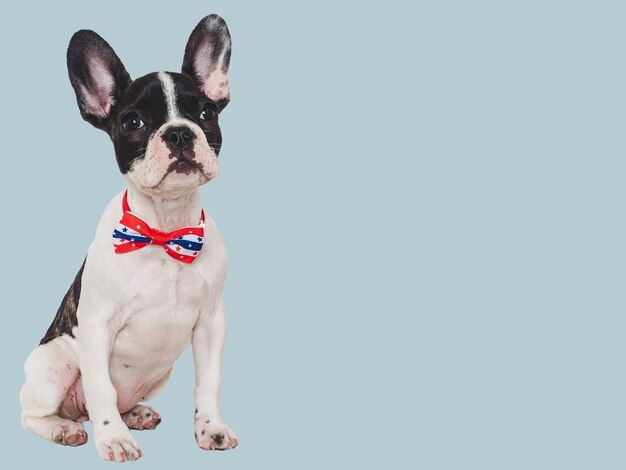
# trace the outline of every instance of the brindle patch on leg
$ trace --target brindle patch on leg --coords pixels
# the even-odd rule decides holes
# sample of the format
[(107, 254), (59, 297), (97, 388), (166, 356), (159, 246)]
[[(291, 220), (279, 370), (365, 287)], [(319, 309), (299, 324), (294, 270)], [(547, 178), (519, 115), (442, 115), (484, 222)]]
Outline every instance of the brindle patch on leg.
[(121, 415), (122, 419), (129, 428), (135, 430), (151, 430), (156, 428), (161, 421), (161, 418), (157, 411), (153, 408), (142, 405), (136, 405), (133, 409)]

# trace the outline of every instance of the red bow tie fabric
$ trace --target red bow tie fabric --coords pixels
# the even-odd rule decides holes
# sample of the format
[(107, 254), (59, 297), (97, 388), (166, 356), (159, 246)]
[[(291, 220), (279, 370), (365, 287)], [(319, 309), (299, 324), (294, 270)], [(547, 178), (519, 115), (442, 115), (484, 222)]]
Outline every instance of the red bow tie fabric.
[(202, 211), (201, 218), (199, 225), (185, 227), (166, 233), (150, 227), (143, 219), (132, 213), (127, 203), (127, 190), (124, 194), (122, 202), (123, 216), (113, 234), (113, 241), (115, 252), (119, 254), (126, 253), (140, 249), (148, 245), (161, 245), (171, 257), (185, 263), (192, 263), (196, 258), (202, 248), (204, 237), (204, 211)]

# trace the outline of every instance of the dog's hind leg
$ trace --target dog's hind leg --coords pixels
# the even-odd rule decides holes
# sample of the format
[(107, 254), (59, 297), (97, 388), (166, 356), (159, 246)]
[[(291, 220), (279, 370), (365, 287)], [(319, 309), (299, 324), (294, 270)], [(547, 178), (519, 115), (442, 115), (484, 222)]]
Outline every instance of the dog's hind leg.
[[(123, 420), (130, 429), (139, 430), (148, 430), (155, 429), (161, 421), (161, 417), (155, 409), (141, 404), (138, 404), (127, 412), (121, 415)], [(172, 368), (170, 368), (162, 378), (157, 383), (156, 382), (142, 399), (143, 402), (153, 398), (164, 388), (172, 373)]]
[(83, 444), (87, 441), (87, 435), (82, 424), (73, 420), (83, 415), (78, 406), (60, 409), (62, 404), (70, 394), (75, 394), (74, 387), (80, 375), (79, 367), (69, 353), (59, 343), (61, 337), (39, 346), (30, 354), (25, 364), (25, 383), (20, 392), (20, 400), (22, 408), (21, 420), (23, 428), (51, 441), (64, 445), (77, 446)]

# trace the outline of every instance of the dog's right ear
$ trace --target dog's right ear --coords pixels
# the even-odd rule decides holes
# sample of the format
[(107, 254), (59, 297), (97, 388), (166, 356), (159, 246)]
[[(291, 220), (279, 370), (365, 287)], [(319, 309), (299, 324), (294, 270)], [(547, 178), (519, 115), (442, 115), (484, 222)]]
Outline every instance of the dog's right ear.
[(75, 33), (71, 39), (67, 53), (67, 60), (69, 77), (76, 94), (78, 104), (82, 117), (96, 127), (107, 131), (108, 122), (115, 104), (119, 102), (131, 79), (119, 58), (108, 43), (95, 32), (88, 30), (82, 30)]

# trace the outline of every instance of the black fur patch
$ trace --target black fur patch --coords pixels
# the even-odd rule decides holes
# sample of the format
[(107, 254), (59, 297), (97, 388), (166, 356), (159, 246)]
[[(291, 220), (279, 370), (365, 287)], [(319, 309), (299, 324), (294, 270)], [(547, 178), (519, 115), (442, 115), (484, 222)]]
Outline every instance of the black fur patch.
[[(152, 73), (139, 78), (131, 83), (115, 110), (109, 118), (109, 125), (107, 130), (113, 142), (118, 165), (122, 173), (128, 172), (134, 160), (143, 158), (150, 138), (155, 132), (167, 120), (167, 108), (165, 96), (157, 73)], [(144, 122), (144, 126), (137, 130), (126, 130), (123, 126), (123, 122), (126, 117), (135, 114)]]
[(212, 437), (212, 438), (215, 442), (217, 446), (221, 446), (223, 444), (224, 438), (224, 434), (220, 433), (210, 436)]
[(80, 297), (82, 276), (86, 260), (86, 257), (81, 267), (68, 291), (64, 297), (53, 321), (45, 335), (40, 342), (40, 345), (48, 342), (55, 338), (65, 334), (75, 337), (72, 332), (73, 327), (77, 326), (77, 317), (76, 315)]

